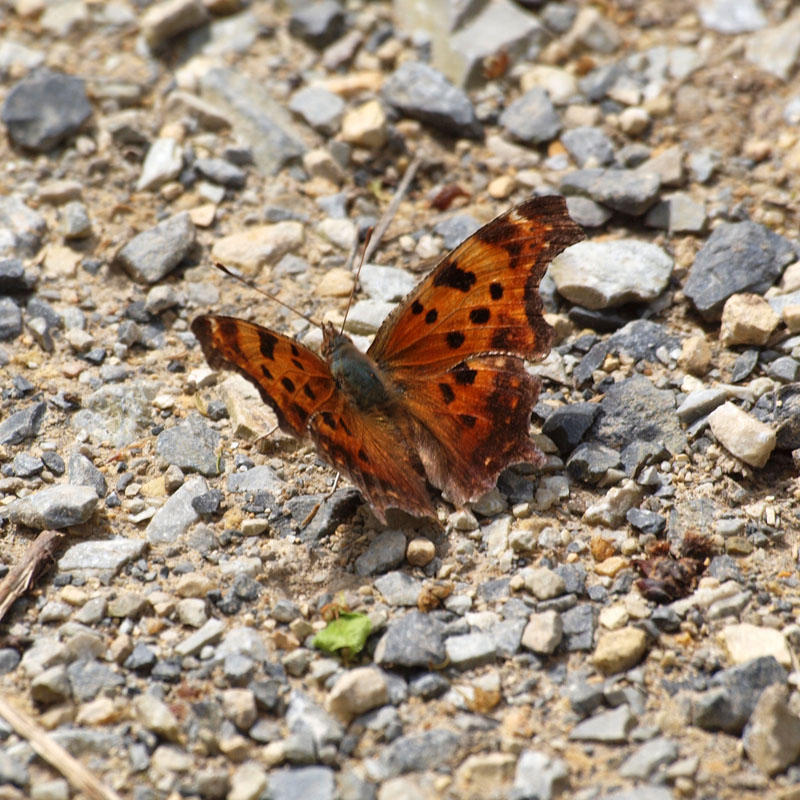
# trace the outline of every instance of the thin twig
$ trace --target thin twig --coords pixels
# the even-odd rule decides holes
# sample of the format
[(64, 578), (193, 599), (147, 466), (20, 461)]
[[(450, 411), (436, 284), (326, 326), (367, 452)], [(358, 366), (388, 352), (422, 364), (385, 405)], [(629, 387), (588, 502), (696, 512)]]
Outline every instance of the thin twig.
[(408, 189), (415, 174), (422, 162), (422, 156), (416, 155), (408, 166), (402, 178), (390, 203), (376, 226), (371, 239), (365, 250), (363, 261), (367, 263), (377, 248), (381, 240), (398, 209), (401, 202)]
[(65, 777), (77, 791), (83, 792), (89, 800), (121, 800), (120, 795), (104, 785), (76, 759), (60, 745), (43, 729), (39, 726), (26, 714), (9, 703), (4, 697), (0, 697), (0, 714), (19, 736), (27, 740), (36, 753)]
[(18, 598), (28, 590), (42, 567), (54, 557), (55, 550), (64, 537), (63, 533), (53, 530), (47, 530), (41, 532), (25, 552), (20, 562), (13, 567), (0, 584), (0, 620), (2, 620), (10, 607)]

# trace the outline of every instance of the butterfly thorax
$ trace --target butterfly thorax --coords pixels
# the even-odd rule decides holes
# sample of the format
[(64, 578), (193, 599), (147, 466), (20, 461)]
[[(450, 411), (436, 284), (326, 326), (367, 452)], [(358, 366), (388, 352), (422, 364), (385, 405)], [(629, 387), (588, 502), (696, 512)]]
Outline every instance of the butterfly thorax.
[(385, 407), (391, 403), (391, 397), (380, 369), (368, 355), (359, 350), (349, 337), (336, 331), (332, 326), (326, 325), (323, 329), (323, 337), (322, 352), (326, 359), (337, 387), (351, 399), (359, 409), (366, 410)]

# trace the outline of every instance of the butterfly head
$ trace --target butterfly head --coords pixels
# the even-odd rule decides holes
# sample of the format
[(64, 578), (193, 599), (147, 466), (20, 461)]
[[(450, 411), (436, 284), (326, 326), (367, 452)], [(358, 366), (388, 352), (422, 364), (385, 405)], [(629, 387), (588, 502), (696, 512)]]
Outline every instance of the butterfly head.
[(323, 338), (321, 348), (322, 355), (329, 361), (335, 352), (347, 344), (352, 344), (351, 338), (339, 331), (336, 326), (329, 322), (322, 322), (322, 329)]

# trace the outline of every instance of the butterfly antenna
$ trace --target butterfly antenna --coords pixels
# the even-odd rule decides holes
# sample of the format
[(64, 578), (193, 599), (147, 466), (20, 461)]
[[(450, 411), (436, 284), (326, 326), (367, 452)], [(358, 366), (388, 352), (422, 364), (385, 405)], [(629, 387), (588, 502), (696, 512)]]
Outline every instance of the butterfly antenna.
[(263, 289), (250, 280), (246, 278), (233, 268), (224, 265), (216, 261), (214, 266), (223, 273), (249, 288), (257, 292), (279, 304), (305, 320), (315, 327), (322, 327), (320, 323), (279, 298), (274, 294)]
[(359, 264), (355, 275), (341, 327), (340, 334), (344, 332), (344, 327), (358, 283), (359, 276), (364, 263), (368, 247), (373, 234), (374, 228), (370, 227), (366, 231)]

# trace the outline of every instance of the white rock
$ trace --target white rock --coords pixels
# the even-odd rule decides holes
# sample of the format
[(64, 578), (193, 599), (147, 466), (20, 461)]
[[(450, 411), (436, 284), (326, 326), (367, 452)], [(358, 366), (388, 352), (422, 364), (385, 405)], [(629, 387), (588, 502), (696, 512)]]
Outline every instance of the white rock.
[(726, 402), (713, 411), (708, 418), (712, 432), (719, 442), (732, 454), (751, 466), (759, 468), (765, 465), (776, 445), (776, 434), (769, 425), (761, 422), (730, 402)]
[(787, 643), (784, 634), (776, 629), (756, 626), (748, 623), (739, 623), (726, 626), (720, 634), (725, 647), (733, 664), (741, 664), (752, 659), (764, 656), (774, 656), (779, 663), (788, 669), (792, 669), (792, 657)]

